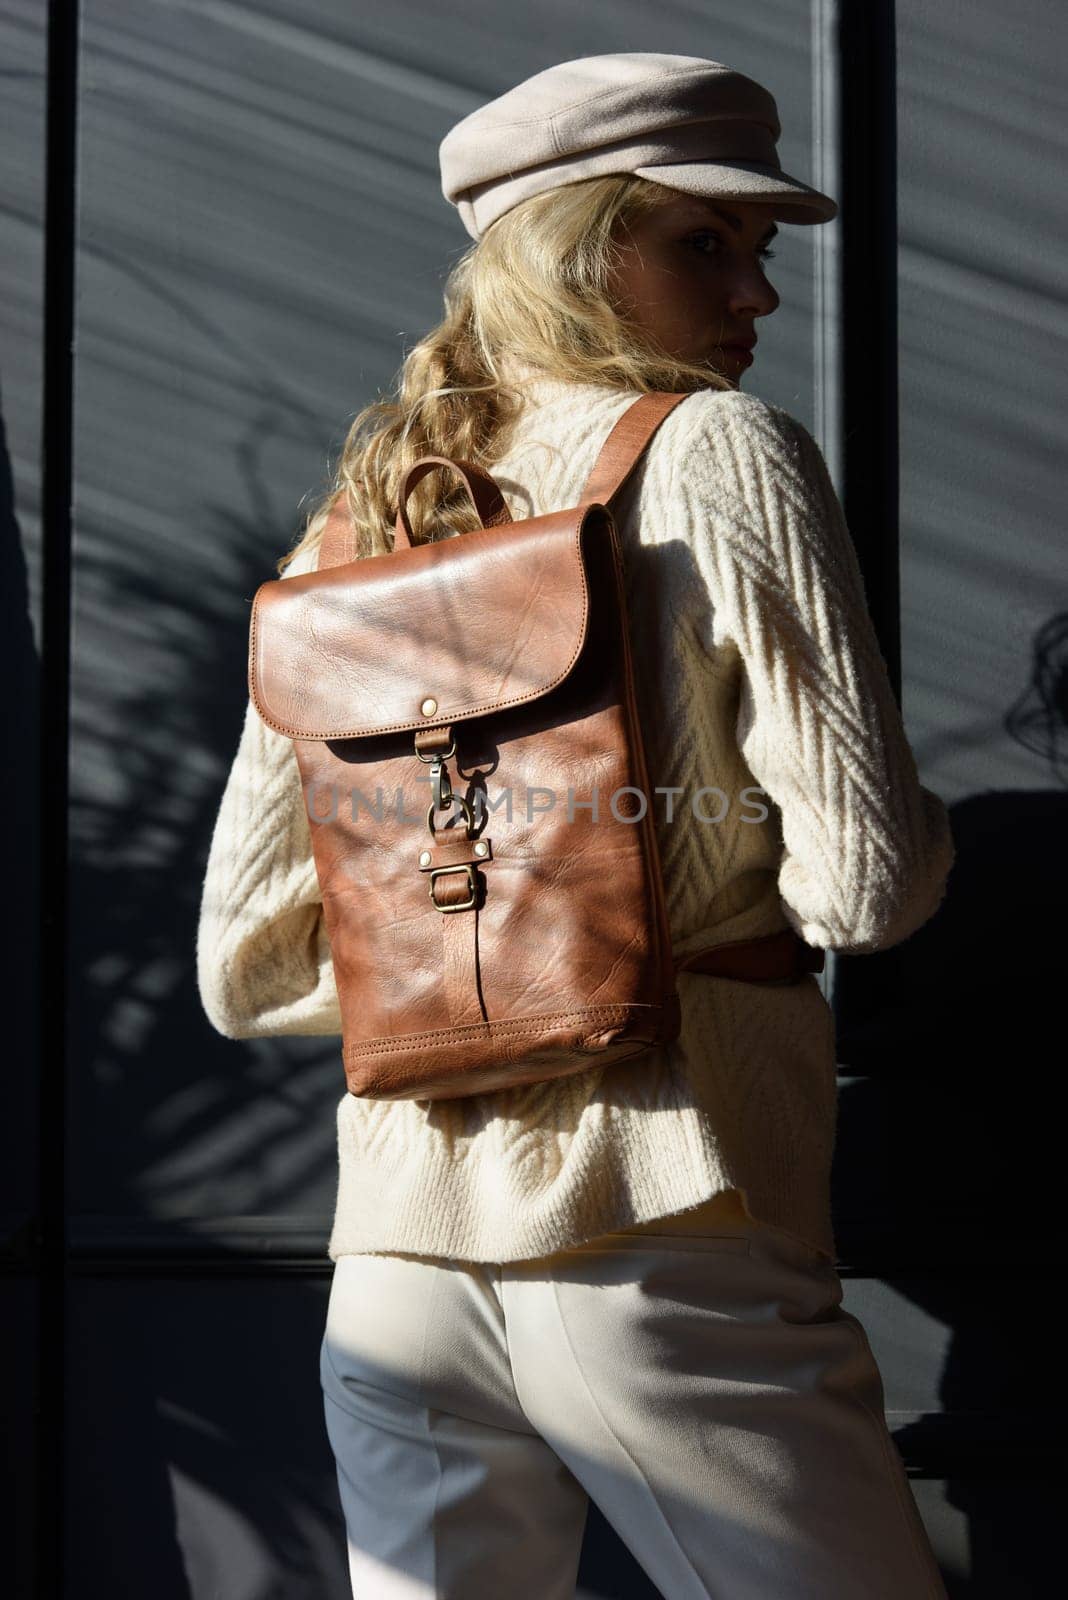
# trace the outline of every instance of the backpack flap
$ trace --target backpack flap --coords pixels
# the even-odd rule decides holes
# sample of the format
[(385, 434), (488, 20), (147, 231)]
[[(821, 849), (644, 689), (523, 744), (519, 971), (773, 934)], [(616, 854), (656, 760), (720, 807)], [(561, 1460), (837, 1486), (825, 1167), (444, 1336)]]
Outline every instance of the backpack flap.
[(277, 732), (304, 740), (345, 740), (443, 725), (515, 707), (541, 697), (565, 679), (579, 658), (586, 636), (590, 608), (583, 540), (583, 524), (607, 514), (599, 507), (587, 506), (499, 528), (485, 528), (380, 556), (262, 584), (254, 597), (250, 627), (249, 692), (259, 716)]

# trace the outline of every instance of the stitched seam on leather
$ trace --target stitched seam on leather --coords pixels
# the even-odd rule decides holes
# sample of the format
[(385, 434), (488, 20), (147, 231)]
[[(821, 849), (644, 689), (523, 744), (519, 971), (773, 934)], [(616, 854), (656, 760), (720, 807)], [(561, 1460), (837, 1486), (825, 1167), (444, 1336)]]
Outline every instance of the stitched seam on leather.
[[(533, 1019), (524, 1018), (477, 1024), (458, 1025), (453, 1028), (428, 1031), (398, 1036), (389, 1045), (355, 1044), (348, 1048), (346, 1054), (376, 1053), (409, 1048), (420, 1043), (471, 1033), (477, 1038), (488, 1033), (503, 1033), (518, 1037), (544, 1032), (546, 1025), (560, 1021), (583, 1018), (602, 1021), (623, 1021), (635, 1013), (660, 1011), (662, 1007), (635, 1003), (636, 1005), (593, 1008), (562, 1013), (549, 1013)], [(537, 1026), (528, 1026), (535, 1021)], [(463, 1042), (462, 1036), (457, 1042)]]

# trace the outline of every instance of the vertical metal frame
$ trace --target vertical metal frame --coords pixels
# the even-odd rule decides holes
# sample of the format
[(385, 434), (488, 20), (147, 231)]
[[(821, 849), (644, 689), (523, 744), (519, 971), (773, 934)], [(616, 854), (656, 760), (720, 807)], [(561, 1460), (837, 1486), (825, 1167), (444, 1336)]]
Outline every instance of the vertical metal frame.
[[(814, 317), (815, 428), (857, 549), (870, 611), (899, 705), (901, 695), (898, 458), (897, 276), (895, 0), (871, 0), (863, 6), (847, 0), (812, 0), (813, 182), (839, 199), (839, 216), (816, 231)], [(835, 995), (841, 958), (830, 951), (820, 982), (827, 999)], [(884, 979), (892, 963), (881, 962)]]
[(838, 4), (835, 30), (841, 128), (850, 130), (838, 148), (841, 270), (841, 327), (849, 331), (839, 350), (842, 500), (865, 580), (868, 602), (896, 695), (901, 696), (899, 541), (899, 462), (897, 320), (897, 146), (894, 0), (868, 0), (863, 6), (844, 0)]
[(40, 862), (41, 914), (40, 947), (39, 1172), (37, 1225), (30, 1244), (37, 1257), (39, 1319), (35, 1381), (37, 1400), (34, 1516), (35, 1588), (40, 1596), (60, 1596), (64, 1586), (64, 1408), (66, 1353), (67, 1252), (68, 894), (68, 838), (74, 342), (76, 239), (77, 82), (79, 21), (78, 0), (50, 0), (48, 18), (46, 126), (42, 424), (41, 443), (41, 594)]

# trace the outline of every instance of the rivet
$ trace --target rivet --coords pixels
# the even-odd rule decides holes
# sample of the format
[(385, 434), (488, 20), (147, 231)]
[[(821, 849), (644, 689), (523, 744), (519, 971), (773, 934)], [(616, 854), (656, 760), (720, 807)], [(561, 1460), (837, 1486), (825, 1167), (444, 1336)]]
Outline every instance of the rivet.
[(437, 700), (432, 697), (428, 697), (421, 703), (421, 711), (423, 715), (430, 716), (434, 714), (437, 709)]
[(430, 865), (431, 855), (429, 851), (425, 850), (420, 853), (419, 861), (422, 866)]
[(485, 855), (486, 853), (487, 847), (485, 843), (480, 841), (475, 844), (475, 853), (479, 855)]

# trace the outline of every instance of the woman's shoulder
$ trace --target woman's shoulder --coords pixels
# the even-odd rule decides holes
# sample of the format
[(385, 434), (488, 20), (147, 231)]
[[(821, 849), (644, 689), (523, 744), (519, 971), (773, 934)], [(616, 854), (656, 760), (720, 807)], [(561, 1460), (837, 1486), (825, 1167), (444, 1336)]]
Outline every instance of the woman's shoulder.
[[(804, 505), (826, 470), (816, 444), (802, 423), (779, 405), (739, 389), (700, 389), (686, 395), (661, 422), (643, 453), (642, 470), (634, 485), (660, 503), (666, 500), (692, 506), (696, 515), (716, 503), (752, 524), (754, 506), (768, 513), (773, 487), (784, 491), (795, 508)], [(530, 411), (522, 419), (508, 450), (492, 469), (508, 480), (540, 475), (548, 503), (563, 503), (578, 463), (594, 458), (613, 428), (640, 397), (637, 391), (554, 382), (540, 385)]]
[(676, 493), (703, 502), (711, 498), (759, 505), (765, 514), (769, 511), (769, 490), (773, 484), (798, 508), (810, 501), (814, 493), (825, 498), (829, 478), (822, 450), (802, 421), (777, 404), (740, 390), (705, 390), (687, 396), (661, 426), (651, 444), (661, 464), (670, 463)]
[(748, 453), (764, 452), (795, 454), (799, 444), (810, 437), (802, 422), (777, 404), (742, 390), (710, 390), (698, 391), (686, 397), (667, 420), (665, 427), (673, 423), (672, 432), (678, 437), (685, 437), (691, 444), (715, 446), (725, 442), (730, 448)]

